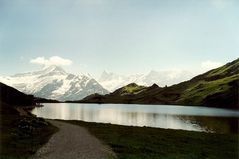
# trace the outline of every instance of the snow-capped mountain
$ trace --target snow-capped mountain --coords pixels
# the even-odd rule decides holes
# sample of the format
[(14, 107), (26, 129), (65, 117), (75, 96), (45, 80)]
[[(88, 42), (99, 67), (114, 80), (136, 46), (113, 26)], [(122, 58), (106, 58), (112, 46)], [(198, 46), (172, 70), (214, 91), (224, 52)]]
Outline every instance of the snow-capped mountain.
[(182, 82), (190, 79), (195, 76), (194, 75), (194, 74), (190, 72), (185, 70), (176, 69), (174, 70), (167, 70), (155, 71), (153, 70), (151, 71), (136, 82), (138, 82), (138, 84), (149, 86), (155, 83), (160, 86), (163, 87), (166, 85), (168, 86)]
[(143, 75), (133, 75), (127, 76), (115, 74), (111, 72), (109, 73), (105, 71), (101, 74), (101, 75), (99, 79), (98, 80), (101, 85), (105, 88), (111, 92), (112, 92), (117, 89), (123, 86), (127, 85), (131, 83), (137, 83), (135, 82), (139, 80), (139, 79), (143, 77)]
[(57, 66), (49, 66), (39, 71), (26, 73), (18, 74), (12, 76), (4, 77), (0, 77), (0, 82), (4, 83), (17, 89), (23, 92), (28, 94), (32, 94), (38, 97), (61, 100), (61, 101), (70, 100), (78, 100), (83, 98), (94, 93), (105, 94), (109, 92), (101, 86), (96, 80), (88, 75), (80, 74), (81, 75), (76, 75), (69, 73), (65, 72), (61, 67)]
[(117, 89), (128, 84), (132, 83), (136, 83), (139, 85), (150, 86), (154, 84), (155, 83), (163, 88), (165, 85), (169, 86), (183, 81), (188, 80), (194, 76), (194, 74), (188, 71), (182, 70), (171, 70), (159, 71), (155, 71), (151, 70), (147, 75), (139, 74), (126, 76), (112, 73), (112, 72), (109, 73), (105, 71), (103, 72), (98, 80), (101, 85), (108, 90), (112, 92)]

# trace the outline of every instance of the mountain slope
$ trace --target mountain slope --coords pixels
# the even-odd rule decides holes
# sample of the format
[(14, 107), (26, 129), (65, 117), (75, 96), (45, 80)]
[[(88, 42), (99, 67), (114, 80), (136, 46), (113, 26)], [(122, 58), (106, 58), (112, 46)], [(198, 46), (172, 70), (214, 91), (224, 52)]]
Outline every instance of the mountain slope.
[(216, 69), (214, 69), (205, 73), (195, 77), (188, 81), (183, 82), (169, 87), (160, 88), (155, 85), (145, 88), (140, 92), (136, 94), (121, 94), (113, 92), (113, 93), (104, 96), (98, 95), (93, 95), (86, 98), (79, 102), (86, 102), (109, 103), (127, 103), (150, 104), (166, 104), (189, 105), (193, 105), (214, 107), (229, 108), (235, 109), (239, 109), (238, 99), (239, 99), (238, 93), (239, 73), (239, 59), (236, 60)]
[(0, 77), (0, 81), (13, 87), (27, 94), (32, 94), (37, 97), (60, 100), (62, 101), (69, 100), (78, 100), (83, 98), (87, 96), (94, 93), (105, 94), (109, 92), (103, 88), (96, 80), (89, 76), (83, 74), (79, 75), (74, 75), (66, 72), (61, 68), (57, 66), (50, 66), (42, 70), (34, 72), (19, 74), (13, 76), (7, 77)]
[[(35, 99), (33, 95), (27, 95), (15, 89), (4, 84), (0, 82), (0, 103), (3, 103), (11, 105), (24, 106), (28, 105), (32, 106), (36, 104), (35, 101)], [(1, 105), (2, 107), (2, 104)]]
[(183, 85), (181, 86), (185, 86), (187, 89), (183, 90), (179, 99), (176, 101), (181, 104), (188, 103), (194, 105), (198, 105), (202, 104), (208, 106), (216, 104), (218, 108), (219, 107), (224, 107), (226, 106), (232, 108), (238, 108), (238, 94), (239, 88), (238, 90), (239, 74), (239, 59), (236, 60), (223, 66), (196, 77), (191, 80)]

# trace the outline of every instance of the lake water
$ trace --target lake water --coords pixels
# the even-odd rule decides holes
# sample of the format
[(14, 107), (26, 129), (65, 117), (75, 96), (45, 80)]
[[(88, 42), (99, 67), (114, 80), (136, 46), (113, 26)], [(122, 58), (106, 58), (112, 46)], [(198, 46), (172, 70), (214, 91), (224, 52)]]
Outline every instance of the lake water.
[(171, 129), (179, 129), (197, 131), (218, 132), (222, 133), (226, 133), (236, 131), (237, 133), (238, 127), (239, 111), (228, 110), (224, 109), (201, 107), (180, 106), (158, 105), (145, 105), (123, 104), (89, 104), (67, 103), (44, 103), (44, 107), (40, 107), (32, 109), (32, 113), (40, 117), (51, 119), (76, 120), (80, 120), (90, 122), (107, 123), (123, 125), (136, 126), (142, 126)]

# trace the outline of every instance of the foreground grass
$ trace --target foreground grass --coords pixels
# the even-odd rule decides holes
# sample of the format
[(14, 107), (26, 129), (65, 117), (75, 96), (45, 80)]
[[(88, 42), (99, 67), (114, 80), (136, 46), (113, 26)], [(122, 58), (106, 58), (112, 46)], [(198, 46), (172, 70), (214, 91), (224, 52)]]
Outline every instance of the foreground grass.
[(43, 145), (50, 139), (51, 135), (55, 133), (55, 132), (59, 129), (55, 127), (44, 121), (44, 119), (37, 118), (33, 116), (20, 116), (18, 112), (14, 109), (10, 107), (4, 107), (4, 109), (1, 105), (0, 117), (1, 121), (0, 128), (0, 159), (25, 159), (32, 155), (33, 154)]
[(233, 159), (238, 159), (239, 155), (238, 154), (239, 150), (238, 145), (238, 135), (226, 134), (213, 134), (197, 132), (186, 131), (180, 130), (171, 130), (155, 128), (139, 127), (122, 126), (109, 124), (105, 124), (85, 122), (79, 121), (65, 121), (61, 120), (61, 121), (82, 126), (86, 128), (94, 135), (106, 144), (110, 146), (120, 159), (154, 159), (158, 158), (163, 159), (195, 159), (199, 158), (222, 159), (228, 158)]

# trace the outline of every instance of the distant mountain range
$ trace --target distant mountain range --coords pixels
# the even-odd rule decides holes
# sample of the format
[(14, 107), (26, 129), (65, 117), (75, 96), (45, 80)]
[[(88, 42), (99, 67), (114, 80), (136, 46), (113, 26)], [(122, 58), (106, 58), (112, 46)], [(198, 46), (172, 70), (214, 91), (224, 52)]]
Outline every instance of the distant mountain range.
[(78, 100), (95, 93), (105, 94), (109, 92), (101, 86), (96, 80), (88, 75), (81, 74), (79, 75), (75, 75), (67, 72), (60, 67), (56, 66), (49, 66), (39, 71), (26, 73), (18, 74), (12, 76), (4, 77), (0, 77), (0, 82), (4, 83), (17, 89), (22, 92), (27, 94), (31, 94), (37, 97), (52, 99), (63, 101), (68, 100)]
[(0, 82), (4, 83), (17, 89), (22, 92), (27, 94), (31, 94), (37, 97), (50, 99), (62, 101), (66, 101), (79, 100), (89, 95), (96, 93), (104, 95), (117, 89), (121, 87), (131, 83), (135, 83), (146, 86), (149, 86), (155, 83), (161, 86), (169, 85), (188, 79), (192, 77), (192, 73), (185, 71), (176, 70), (172, 71), (152, 71), (145, 75), (132, 75), (126, 76), (113, 73), (109, 73), (104, 71), (101, 76), (97, 81), (89, 75), (87, 74), (73, 75), (75, 74), (68, 73), (60, 67), (54, 65), (45, 68), (39, 71), (18, 74), (11, 76), (4, 77), (0, 77)]
[[(49, 66), (39, 71), (19, 74), (6, 77), (0, 77), (0, 82), (4, 83), (24, 93), (33, 95), (41, 98), (34, 98), (34, 100), (49, 102), (58, 102), (56, 101), (50, 101), (46, 99), (53, 99), (63, 101), (67, 101), (93, 103), (126, 103), (149, 104), (165, 104), (188, 105), (192, 105), (227, 108), (239, 109), (238, 98), (239, 100), (239, 87), (239, 59), (217, 68), (195, 77), (190, 80), (169, 86), (163, 85), (157, 86), (161, 82), (160, 78), (164, 79), (168, 79), (169, 83), (178, 80), (183, 80), (179, 77), (189, 77), (192, 75), (187, 72), (172, 73), (168, 72), (164, 74), (161, 72), (152, 71), (146, 75), (123, 76), (110, 73), (104, 72), (98, 82), (89, 75), (82, 74), (76, 75), (67, 72), (60, 67), (56, 66)], [(116, 90), (111, 93), (103, 87), (109, 88), (109, 90)], [(117, 88), (122, 85), (124, 87)], [(139, 85), (140, 83), (144, 86)]]
[(188, 71), (182, 70), (171, 70), (159, 71), (155, 71), (151, 70), (148, 74), (142, 74), (130, 75), (126, 76), (104, 71), (101, 75), (98, 81), (102, 86), (111, 92), (112, 92), (119, 88), (129, 84), (131, 83), (135, 83), (139, 85), (150, 86), (154, 84), (154, 83), (160, 86), (164, 87), (165, 85), (169, 86), (183, 81), (188, 80), (194, 76), (194, 74)]
[(104, 95), (93, 94), (79, 101), (74, 102), (97, 103), (124, 103), (147, 104), (165, 104), (188, 105), (193, 105), (213, 107), (229, 108), (234, 109), (239, 109), (239, 59), (236, 60), (216, 69), (214, 69), (203, 74), (197, 76), (187, 81), (167, 87), (160, 87), (154, 83), (151, 87), (140, 86), (134, 83), (125, 86), (118, 89), (112, 93)]

